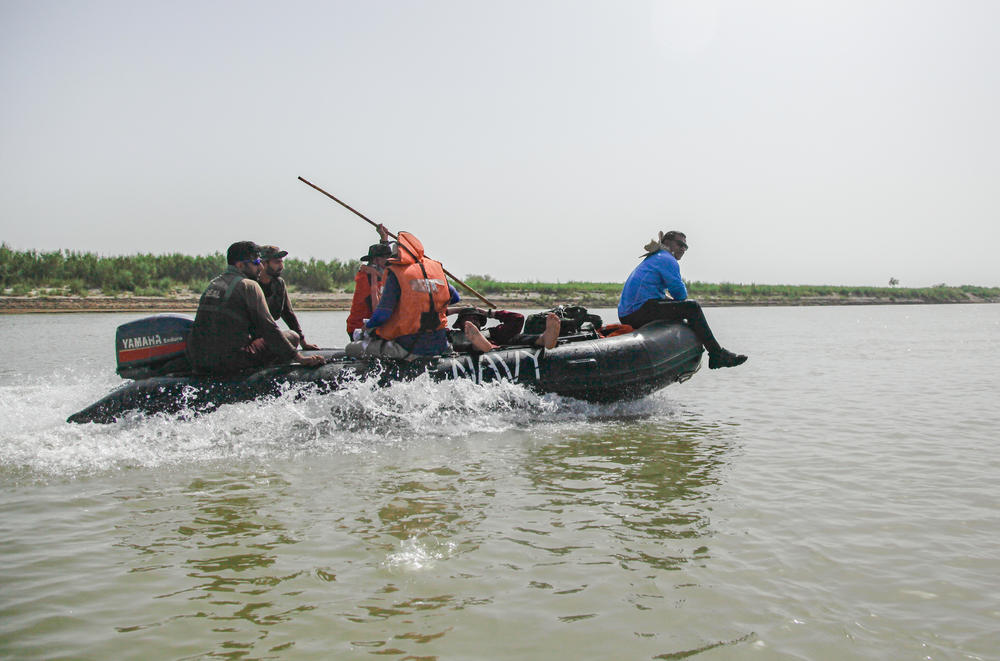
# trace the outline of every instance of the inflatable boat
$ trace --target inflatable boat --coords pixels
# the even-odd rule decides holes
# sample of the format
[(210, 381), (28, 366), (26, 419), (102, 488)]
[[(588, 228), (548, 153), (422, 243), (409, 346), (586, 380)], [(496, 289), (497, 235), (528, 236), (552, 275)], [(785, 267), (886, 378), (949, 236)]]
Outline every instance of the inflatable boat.
[(168, 314), (144, 318), (119, 327), (116, 340), (119, 375), (131, 380), (92, 405), (68, 417), (68, 423), (111, 423), (131, 413), (207, 412), (226, 404), (274, 396), (290, 386), (312, 385), (318, 392), (330, 392), (353, 380), (377, 378), (381, 386), (427, 374), (432, 380), (467, 379), (480, 384), (503, 380), (521, 384), (536, 391), (597, 402), (637, 399), (692, 376), (700, 367), (703, 348), (686, 324), (656, 321), (630, 333), (609, 337), (583, 333), (560, 338), (557, 347), (548, 350), (535, 346), (512, 346), (485, 353), (454, 354), (411, 361), (346, 358), (341, 348), (302, 352), (323, 355), (329, 361), (321, 367), (311, 368), (293, 364), (271, 366), (226, 377), (192, 375), (184, 356), (190, 317)]

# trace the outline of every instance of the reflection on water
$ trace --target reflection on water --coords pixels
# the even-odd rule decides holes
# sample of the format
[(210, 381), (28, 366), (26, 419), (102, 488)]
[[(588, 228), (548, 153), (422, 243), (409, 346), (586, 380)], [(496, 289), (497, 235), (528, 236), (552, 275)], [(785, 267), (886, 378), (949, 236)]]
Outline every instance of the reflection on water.
[[(279, 554), (299, 541), (290, 534), (285, 524), (266, 513), (270, 504), (283, 499), (288, 483), (274, 474), (256, 475), (233, 474), (207, 479), (195, 479), (176, 493), (156, 493), (145, 489), (122, 497), (123, 504), (156, 502), (156, 506), (133, 510), (130, 521), (118, 527), (123, 536), (119, 544), (138, 553), (142, 562), (131, 567), (129, 573), (163, 572), (172, 589), (152, 595), (161, 618), (116, 627), (120, 633), (127, 634), (155, 627), (170, 628), (186, 618), (205, 619), (215, 634), (223, 634), (215, 653), (252, 648), (266, 640), (268, 629), (286, 622), (296, 615), (315, 608), (302, 602), (290, 606), (282, 589), (302, 575), (303, 571), (280, 572)], [(252, 624), (255, 641), (245, 640)]]
[[(482, 596), (472, 573), (453, 574), (453, 564), (465, 565), (470, 554), (474, 554), (483, 542), (478, 530), (490, 508), (496, 490), (491, 485), (497, 476), (491, 475), (487, 466), (471, 457), (457, 457), (447, 467), (436, 463), (441, 457), (419, 460), (416, 466), (382, 466), (376, 481), (364, 493), (367, 506), (350, 525), (350, 533), (362, 539), (371, 551), (369, 563), (379, 570), (374, 574), (382, 579), (367, 586), (365, 592), (356, 594), (357, 603), (345, 615), (347, 622), (363, 624), (389, 622), (396, 632), (389, 638), (353, 642), (357, 646), (376, 648), (378, 654), (404, 654), (399, 645), (425, 644), (443, 637), (451, 627), (440, 629), (431, 624), (445, 612), (457, 612), (490, 602), (490, 598)], [(433, 577), (433, 591), (416, 590), (409, 580), (412, 576)]]
[[(712, 494), (729, 449), (724, 428), (681, 423), (664, 424), (652, 422), (644, 424), (621, 424), (597, 431), (589, 431), (540, 448), (527, 466), (533, 487), (545, 500), (532, 508), (562, 517), (565, 509), (577, 510), (582, 504), (593, 517), (575, 522), (576, 531), (600, 530), (621, 544), (614, 557), (626, 569), (676, 569), (679, 564), (696, 558), (703, 559), (708, 550), (704, 543), (710, 532), (705, 502)], [(696, 547), (683, 551), (678, 540), (701, 540)]]
[[(334, 632), (341, 652), (428, 657), (466, 643), (458, 623), (497, 619), (525, 634), (545, 637), (552, 627), (572, 626), (594, 620), (629, 623), (651, 644), (675, 624), (663, 613), (677, 610), (675, 591), (697, 589), (697, 577), (681, 575), (687, 565), (708, 563), (712, 534), (708, 510), (731, 451), (732, 428), (657, 420), (608, 420), (549, 431), (554, 438), (540, 439), (521, 434), (496, 437), (502, 447), (481, 453), (472, 448), (384, 462), (375, 457), (334, 479), (266, 472), (253, 474), (234, 472), (193, 480), (175, 490), (138, 489), (120, 497), (133, 510), (119, 527), (120, 545), (134, 554), (127, 571), (147, 587), (147, 598), (115, 629), (123, 636), (148, 636), (153, 630), (179, 654), (260, 655), (293, 648), (306, 654), (310, 631)], [(672, 643), (659, 654), (692, 646)], [(495, 634), (502, 638), (512, 633), (502, 627)]]
[[(352, 530), (386, 554), (382, 566), (390, 572), (386, 581), (368, 592), (347, 619), (364, 625), (382, 621), (395, 635), (361, 643), (386, 654), (419, 653), (402, 641), (430, 641), (454, 635), (450, 627), (434, 627), (442, 611), (453, 613), (476, 610), (518, 622), (518, 603), (523, 603), (525, 620), (516, 625), (521, 634), (601, 618), (634, 620), (637, 612), (650, 627), (643, 635), (655, 639), (674, 625), (662, 612), (678, 608), (670, 591), (698, 589), (696, 577), (677, 575), (689, 563), (708, 563), (711, 529), (708, 509), (732, 451), (733, 427), (654, 421), (605, 421), (574, 433), (561, 429), (553, 442), (531, 443), (527, 451), (498, 470), (497, 462), (455, 457), (445, 466), (434, 464), (387, 470), (370, 490), (375, 516), (357, 518)], [(409, 579), (432, 571), (437, 592), (420, 591)], [(716, 639), (694, 649), (678, 644), (690, 653), (732, 643)], [(629, 583), (613, 577), (622, 570), (639, 575)], [(527, 615), (536, 611), (548, 614), (541, 619)]]
[(406, 470), (391, 473), (392, 477), (388, 482), (379, 485), (377, 492), (383, 495), (390, 494), (391, 499), (380, 507), (378, 513), (379, 531), (402, 540), (429, 534), (445, 533), (452, 537), (457, 531), (456, 527), (465, 524), (461, 511), (455, 507), (459, 498), (458, 491), (462, 483), (461, 474), (447, 466), (429, 469)]

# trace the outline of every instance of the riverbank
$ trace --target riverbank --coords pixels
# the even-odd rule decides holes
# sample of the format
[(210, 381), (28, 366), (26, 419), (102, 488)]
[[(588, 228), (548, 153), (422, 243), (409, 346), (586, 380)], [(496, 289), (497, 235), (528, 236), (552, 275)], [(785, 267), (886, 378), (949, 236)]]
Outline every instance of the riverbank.
[[(170, 296), (102, 295), (98, 294), (83, 296), (60, 295), (0, 296), (0, 314), (71, 312), (146, 312), (153, 313), (172, 312), (193, 313), (197, 307), (199, 296), (193, 292)], [(706, 307), (741, 306), (803, 306), (962, 303), (1000, 303), (1000, 296), (983, 296), (965, 292), (948, 300), (937, 297), (915, 295), (904, 290), (893, 296), (893, 290), (886, 290), (886, 295), (844, 295), (836, 294), (791, 296), (783, 295), (701, 295), (693, 296)], [(580, 293), (559, 298), (548, 294), (526, 291), (517, 293), (487, 294), (487, 298), (499, 307), (517, 309), (547, 308), (559, 304), (574, 304), (592, 308), (613, 308), (617, 306), (617, 297), (599, 293)], [(352, 294), (348, 292), (291, 293), (292, 304), (296, 310), (333, 311), (350, 309)], [(474, 296), (465, 293), (464, 300), (470, 304), (478, 303)]]
[[(104, 257), (92, 253), (19, 251), (0, 242), (0, 313), (63, 312), (194, 312), (205, 283), (226, 267), (222, 254), (191, 256), (181, 254)], [(894, 277), (887, 287), (865, 286), (687, 282), (689, 296), (707, 306), (786, 306), (965, 303), (1000, 303), (1000, 287), (934, 285), (920, 288), (901, 287)], [(574, 304), (594, 308), (616, 308), (623, 282), (575, 282), (501, 281), (489, 275), (466, 275), (464, 283), (499, 306), (517, 309), (545, 309), (561, 304)], [(306, 261), (287, 259), (284, 275), (294, 306), (300, 310), (349, 310), (354, 280), (360, 261)], [(466, 303), (478, 303), (473, 295), (462, 292)]]

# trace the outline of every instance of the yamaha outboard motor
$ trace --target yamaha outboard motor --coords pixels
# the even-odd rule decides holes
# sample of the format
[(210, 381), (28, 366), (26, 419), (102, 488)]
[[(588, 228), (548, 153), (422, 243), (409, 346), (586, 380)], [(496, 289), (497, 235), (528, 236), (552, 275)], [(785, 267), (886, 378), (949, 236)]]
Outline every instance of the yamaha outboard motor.
[(193, 320), (190, 316), (177, 314), (158, 314), (121, 325), (117, 328), (116, 339), (117, 372), (121, 377), (131, 379), (142, 379), (174, 372), (183, 372), (191, 370), (186, 355), (187, 342), (193, 325)]

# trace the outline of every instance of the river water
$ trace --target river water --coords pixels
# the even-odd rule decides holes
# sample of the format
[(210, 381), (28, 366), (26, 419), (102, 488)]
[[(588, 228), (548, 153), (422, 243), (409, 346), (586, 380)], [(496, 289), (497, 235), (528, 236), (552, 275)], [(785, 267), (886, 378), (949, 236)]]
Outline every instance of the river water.
[[(158, 659), (227, 658), (458, 659), (997, 659), (1000, 648), (1000, 533), (998, 436), (1000, 427), (1000, 305), (708, 309), (709, 319), (725, 346), (751, 355), (742, 368), (708, 371), (638, 402), (601, 406), (536, 395), (508, 384), (407, 382), (381, 391), (362, 383), (342, 392), (228, 406), (210, 414), (133, 418), (108, 426), (67, 424), (63, 420), (121, 382), (113, 373), (113, 329), (136, 314), (0, 316), (0, 657), (12, 658)], [(301, 314), (309, 338), (325, 345), (341, 344), (344, 313)]]

